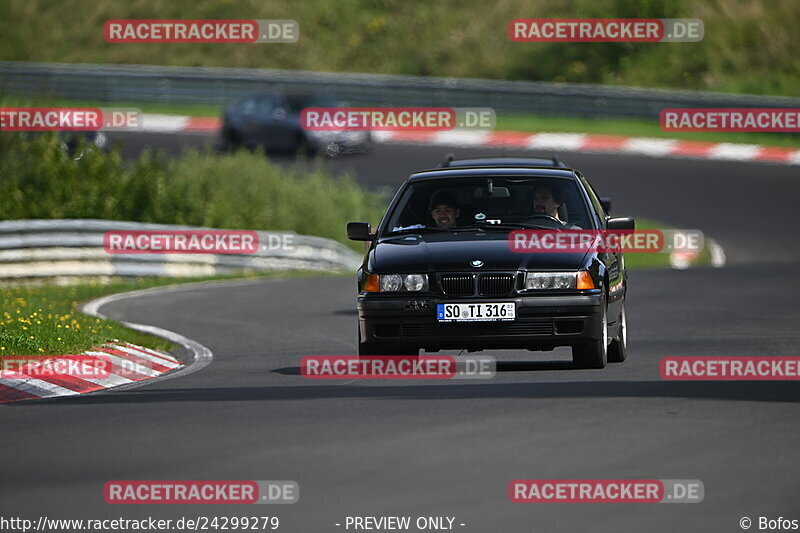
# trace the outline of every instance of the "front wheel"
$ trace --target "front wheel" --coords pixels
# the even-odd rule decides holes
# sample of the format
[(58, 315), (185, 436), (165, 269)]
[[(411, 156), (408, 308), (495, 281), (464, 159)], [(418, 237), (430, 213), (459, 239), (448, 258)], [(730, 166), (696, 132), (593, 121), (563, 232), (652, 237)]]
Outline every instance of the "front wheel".
[(232, 152), (238, 149), (242, 146), (242, 142), (240, 136), (233, 130), (229, 128), (225, 127), (221, 133), (221, 138), (222, 146), (223, 150)]
[(313, 157), (317, 154), (317, 150), (314, 147), (309, 141), (305, 135), (299, 134), (296, 138), (294, 144), (295, 154), (302, 157)]
[(619, 318), (620, 322), (619, 333), (617, 338), (612, 340), (608, 349), (608, 361), (617, 363), (625, 361), (627, 357), (627, 324), (625, 307), (624, 300)]
[(586, 342), (580, 344), (572, 347), (573, 364), (576, 368), (587, 369), (597, 369), (604, 368), (608, 361), (608, 344), (609, 340), (608, 336), (607, 309), (606, 298), (603, 298), (601, 305), (601, 324), (600, 339)]

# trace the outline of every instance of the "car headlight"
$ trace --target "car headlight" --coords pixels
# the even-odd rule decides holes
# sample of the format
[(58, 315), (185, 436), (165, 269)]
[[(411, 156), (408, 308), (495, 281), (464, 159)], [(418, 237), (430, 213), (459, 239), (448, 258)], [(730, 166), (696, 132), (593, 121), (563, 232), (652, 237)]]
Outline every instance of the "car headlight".
[(407, 291), (420, 291), (426, 288), (427, 282), (426, 276), (419, 274), (406, 275), (404, 281), (404, 285)]
[(581, 289), (592, 289), (596, 288), (589, 272), (585, 271), (577, 272), (527, 272), (525, 278), (525, 290), (558, 290)]
[(403, 284), (403, 280), (401, 276), (397, 274), (381, 275), (380, 278), (380, 283), (381, 291), (388, 292), (395, 292), (400, 290)]
[(427, 275), (423, 274), (385, 274), (379, 276), (379, 282), (380, 292), (416, 292), (428, 290), (428, 282)]

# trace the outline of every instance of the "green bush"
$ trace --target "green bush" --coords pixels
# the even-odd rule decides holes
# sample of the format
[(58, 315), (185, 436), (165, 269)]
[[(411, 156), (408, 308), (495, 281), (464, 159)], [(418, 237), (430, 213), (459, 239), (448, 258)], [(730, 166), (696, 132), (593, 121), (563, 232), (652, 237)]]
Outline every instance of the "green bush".
[(335, 239), (361, 251), (361, 244), (346, 240), (345, 225), (350, 220), (379, 221), (387, 201), (382, 195), (365, 190), (349, 176), (333, 179), (320, 164), (310, 170), (296, 166), (285, 168), (272, 163), (262, 154), (240, 151), (234, 154), (220, 154), (208, 151), (188, 151), (180, 158), (170, 159), (146, 151), (133, 163), (124, 163), (117, 150), (107, 153), (89, 150), (80, 161), (75, 161), (61, 149), (56, 135), (27, 136), (5, 132), (0, 135), (0, 219), (36, 219), (89, 218), (203, 226), (227, 229), (286, 230)]
[[(800, 2), (794, 0), (538, 0), (519, 1), (445, 0), (432, 1), (374, 0), (288, 2), (284, 0), (195, 0), (188, 2), (141, 0), (134, 2), (94, 2), (88, 11), (80, 0), (6, 0), (0, 3), (0, 59), (10, 61), (142, 64), (286, 69), (575, 82), (589, 82), (798, 96), (800, 71)], [(705, 39), (697, 43), (515, 43), (506, 34), (507, 23), (514, 18), (571, 18), (576, 17), (619, 18), (701, 18), (705, 24)], [(104, 41), (102, 29), (105, 20), (129, 18), (192, 19), (295, 19), (300, 25), (300, 41), (289, 44), (113, 44)]]

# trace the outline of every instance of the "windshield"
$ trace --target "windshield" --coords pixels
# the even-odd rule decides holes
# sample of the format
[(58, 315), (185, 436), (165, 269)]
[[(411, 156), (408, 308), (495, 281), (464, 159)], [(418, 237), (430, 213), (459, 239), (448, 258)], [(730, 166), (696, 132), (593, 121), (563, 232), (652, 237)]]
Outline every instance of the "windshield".
[(410, 184), (405, 190), (389, 215), (383, 234), (417, 230), (440, 230), (481, 227), (487, 229), (507, 230), (517, 227), (564, 229), (591, 229), (590, 216), (584, 196), (574, 180), (562, 178), (543, 177), (517, 178), (484, 176), (458, 179), (422, 180)]
[(293, 114), (299, 114), (304, 109), (311, 107), (337, 107), (338, 103), (332, 98), (322, 95), (291, 95), (286, 98), (287, 109)]

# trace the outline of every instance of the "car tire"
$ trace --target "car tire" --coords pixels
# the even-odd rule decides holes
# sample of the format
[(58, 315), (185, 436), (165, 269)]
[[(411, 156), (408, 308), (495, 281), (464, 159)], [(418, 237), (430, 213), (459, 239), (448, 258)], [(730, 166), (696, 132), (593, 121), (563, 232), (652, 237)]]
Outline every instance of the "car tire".
[(295, 141), (295, 155), (303, 157), (312, 157), (316, 156), (317, 152), (311, 144), (308, 139), (305, 135), (299, 134)]
[(604, 297), (601, 303), (601, 339), (594, 341), (590, 341), (579, 344), (572, 347), (573, 366), (576, 368), (587, 369), (600, 369), (605, 367), (608, 361), (608, 336), (607, 307), (606, 298)]
[(627, 357), (627, 323), (624, 299), (620, 315), (620, 325), (618, 337), (612, 340), (608, 349), (608, 362), (619, 363), (625, 361)]
[(239, 135), (233, 130), (229, 128), (224, 128), (221, 133), (222, 142), (224, 150), (229, 151), (234, 151), (241, 147), (242, 144)]

